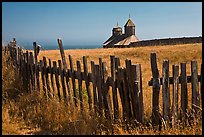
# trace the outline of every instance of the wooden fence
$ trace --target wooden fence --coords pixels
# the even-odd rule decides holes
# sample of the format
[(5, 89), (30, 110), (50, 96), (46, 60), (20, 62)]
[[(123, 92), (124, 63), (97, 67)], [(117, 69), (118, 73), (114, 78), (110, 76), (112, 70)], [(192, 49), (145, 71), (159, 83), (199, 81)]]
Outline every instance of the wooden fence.
[[(4, 46), (3, 51), (10, 54), (13, 59), (15, 64), (19, 69), (20, 75), (22, 76), (23, 84), (28, 92), (38, 92), (43, 94), (46, 99), (58, 98), (60, 102), (64, 102), (68, 106), (84, 111), (87, 103), (88, 110), (106, 118), (110, 120), (116, 121), (121, 118), (125, 121), (136, 121), (140, 123), (144, 123), (144, 110), (143, 101), (142, 78), (141, 64), (132, 64), (131, 60), (125, 59), (125, 67), (121, 67), (120, 59), (114, 56), (110, 56), (111, 75), (109, 75), (107, 71), (107, 64), (99, 57), (99, 65), (92, 61), (91, 62), (91, 72), (88, 72), (87, 56), (83, 56), (83, 62), (76, 61), (77, 67), (75, 71), (73, 64), (73, 60), (71, 55), (68, 56), (69, 68), (67, 64), (63, 48), (61, 39), (58, 39), (58, 43), (60, 50), (62, 60), (54, 61), (45, 57), (41, 60), (38, 61), (38, 54), (40, 50), (38, 45), (35, 41), (33, 44), (34, 50), (34, 56), (33, 52), (23, 51), (20, 47), (16, 46), (16, 42), (15, 39), (5, 47)], [(197, 66), (197, 62), (193, 60), (191, 65), (192, 75), (190, 76), (186, 76), (186, 64), (181, 62), (181, 77), (178, 73), (179, 66), (173, 64), (173, 77), (169, 77), (169, 61), (165, 59), (163, 63), (162, 78), (159, 77), (159, 72), (157, 67), (156, 54), (152, 53), (150, 57), (151, 61), (152, 74), (153, 78), (149, 82), (149, 86), (152, 86), (153, 95), (152, 102), (152, 119), (153, 125), (169, 124), (173, 126), (176, 124), (178, 118), (182, 115), (183, 120), (186, 121), (188, 105), (187, 83), (192, 82), (192, 108), (196, 113), (200, 112), (200, 94), (202, 90), (200, 85), (200, 89), (197, 84), (202, 81), (201, 75), (198, 75)], [(163, 108), (163, 114), (161, 115), (159, 111), (159, 102), (160, 86), (162, 86)], [(181, 110), (179, 116), (178, 107), (178, 85), (181, 84)], [(170, 107), (170, 94), (169, 85), (173, 83), (173, 98), (172, 107)], [(86, 90), (83, 90), (83, 84)]]
[[(157, 66), (156, 55), (155, 53), (151, 53), (150, 57), (151, 59), (151, 66), (153, 78), (149, 81), (148, 85), (153, 87), (152, 88), (153, 92), (152, 109), (152, 120), (154, 124), (159, 125), (159, 122), (160, 124), (162, 119), (165, 124), (170, 124), (171, 122), (172, 127), (177, 124), (178, 120), (182, 120), (185, 124), (189, 118), (187, 118), (189, 113), (188, 109), (188, 94), (187, 83), (191, 83), (192, 95), (191, 111), (194, 113), (195, 117), (200, 114), (201, 114), (202, 108), (200, 107), (201, 103), (202, 89), (202, 63), (201, 66), (201, 71), (199, 76), (198, 73), (198, 68), (197, 61), (193, 60), (191, 62), (191, 76), (187, 76), (186, 73), (186, 63), (180, 63), (180, 77), (179, 74), (179, 65), (172, 65), (172, 72), (173, 77), (170, 77), (169, 70), (169, 60), (165, 60), (163, 61), (162, 70), (162, 76), (163, 77), (159, 78), (159, 71)], [(162, 115), (160, 115), (159, 110), (159, 94), (161, 86), (162, 86), (162, 103), (163, 101)], [(180, 91), (180, 100), (181, 104), (179, 109), (178, 99), (179, 93)], [(170, 102), (170, 91), (172, 96), (172, 105)], [(172, 84), (172, 87), (173, 91), (171, 92), (170, 90), (170, 84)], [(200, 83), (200, 88), (199, 85), (199, 81)], [(179, 89), (179, 85), (180, 83), (180, 87)], [(180, 108), (180, 113), (179, 111)]]

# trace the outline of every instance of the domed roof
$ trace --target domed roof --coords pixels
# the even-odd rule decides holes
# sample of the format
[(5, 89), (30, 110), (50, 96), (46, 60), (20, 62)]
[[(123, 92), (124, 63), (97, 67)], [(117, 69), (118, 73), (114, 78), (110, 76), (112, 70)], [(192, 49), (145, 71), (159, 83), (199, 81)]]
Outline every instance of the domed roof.
[(135, 25), (131, 19), (129, 18), (126, 24), (125, 23), (125, 27), (128, 26), (135, 26)]
[(123, 28), (119, 27), (118, 22), (117, 25), (112, 29), (121, 29)]

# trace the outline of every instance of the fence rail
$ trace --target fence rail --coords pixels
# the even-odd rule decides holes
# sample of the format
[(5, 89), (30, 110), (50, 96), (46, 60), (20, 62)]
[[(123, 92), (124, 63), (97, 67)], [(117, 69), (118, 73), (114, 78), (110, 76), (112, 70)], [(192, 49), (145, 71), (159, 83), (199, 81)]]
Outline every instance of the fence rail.
[[(99, 58), (99, 64), (97, 64), (93, 61), (89, 64), (87, 62), (87, 57), (83, 56), (82, 64), (80, 61), (76, 61), (77, 69), (74, 70), (72, 55), (68, 56), (69, 63), (69, 68), (67, 64), (63, 48), (61, 39), (58, 40), (62, 60), (54, 61), (45, 57), (41, 60), (38, 60), (38, 55), (40, 48), (36, 42), (33, 43), (34, 51), (34, 56), (33, 52), (23, 51), (20, 47), (16, 46), (15, 38), (8, 46), (2, 48), (5, 53), (10, 53), (15, 65), (18, 67), (21, 77), (22, 75), (23, 84), (28, 92), (32, 92), (35, 91), (43, 94), (47, 99), (58, 98), (60, 102), (64, 102), (66, 105), (73, 106), (73, 108), (81, 110), (83, 113), (87, 103), (88, 110), (106, 118), (110, 120), (116, 121), (120, 118), (126, 121), (134, 120), (140, 123), (144, 123), (144, 111), (142, 83), (142, 68), (141, 64), (132, 64), (131, 60), (125, 59), (125, 67), (120, 66), (120, 59), (114, 56), (110, 56), (111, 75), (108, 75), (106, 62), (103, 62), (102, 58)], [(155, 52), (150, 54), (152, 74), (153, 78), (149, 81), (148, 85), (152, 87), (152, 123), (157, 126), (162, 124), (162, 118), (165, 125), (168, 124), (173, 126), (176, 124), (181, 115), (183, 121), (187, 121), (188, 96), (187, 83), (192, 83), (192, 108), (197, 115), (200, 110), (200, 108), (202, 85), (201, 86), (202, 74), (198, 75), (197, 64), (195, 60), (191, 61), (191, 76), (186, 76), (186, 64), (181, 62), (181, 72), (179, 77), (179, 65), (172, 65), (173, 73), (173, 77), (169, 77), (169, 60), (163, 60), (162, 77), (160, 77)], [(161, 86), (162, 88), (162, 93), (163, 103), (162, 116), (159, 111), (159, 97)], [(178, 99), (179, 85), (181, 85), (181, 108), (178, 107)], [(173, 84), (172, 100), (172, 104), (170, 104), (170, 84)], [(88, 71), (88, 65), (91, 66), (91, 72)], [(118, 109), (121, 103), (122, 110)], [(177, 112), (180, 108), (182, 112)], [(197, 85), (200, 81), (200, 87)]]

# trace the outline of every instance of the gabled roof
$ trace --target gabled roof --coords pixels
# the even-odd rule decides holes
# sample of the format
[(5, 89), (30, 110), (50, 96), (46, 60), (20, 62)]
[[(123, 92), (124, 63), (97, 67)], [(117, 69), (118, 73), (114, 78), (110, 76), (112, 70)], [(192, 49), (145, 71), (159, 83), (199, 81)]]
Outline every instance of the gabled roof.
[(128, 45), (132, 42), (136, 42), (139, 41), (137, 37), (134, 35), (132, 35), (128, 37), (124, 34), (116, 36), (111, 36), (106, 42), (105, 41), (103, 45), (105, 46), (109, 46), (110, 44), (110, 46), (117, 45)]
[(131, 19), (129, 18), (126, 24), (124, 25), (127, 26), (135, 26), (135, 25)]

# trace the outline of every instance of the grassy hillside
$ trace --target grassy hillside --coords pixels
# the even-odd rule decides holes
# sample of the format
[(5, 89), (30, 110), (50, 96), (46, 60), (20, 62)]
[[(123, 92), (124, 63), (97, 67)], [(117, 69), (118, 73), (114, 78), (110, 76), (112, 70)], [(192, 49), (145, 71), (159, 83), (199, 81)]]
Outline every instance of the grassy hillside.
[[(78, 112), (73, 113), (69, 110), (65, 111), (64, 106), (58, 103), (54, 100), (50, 102), (44, 102), (42, 98), (34, 93), (30, 95), (19, 95), (19, 99), (14, 101), (15, 96), (12, 98), (4, 97), (2, 108), (2, 124), (3, 134), (99, 134), (99, 131), (104, 131), (103, 134), (201, 134), (202, 130), (202, 121), (196, 121), (193, 125), (185, 127), (181, 126), (175, 129), (168, 129), (160, 131), (155, 131), (150, 127), (141, 127), (128, 130), (120, 124), (114, 125), (114, 129), (111, 130), (106, 123), (98, 126), (98, 118), (87, 113), (83, 116)], [(125, 67), (125, 59), (131, 59), (133, 64), (138, 63), (142, 65), (142, 69), (143, 93), (145, 117), (150, 117), (152, 105), (151, 103), (152, 97), (152, 87), (148, 86), (148, 82), (151, 78), (150, 57), (150, 53), (153, 52), (157, 53), (157, 58), (160, 77), (162, 70), (162, 63), (164, 59), (168, 59), (170, 62), (170, 76), (172, 76), (172, 64), (179, 64), (182, 62), (187, 62), (187, 75), (191, 74), (190, 66), (191, 60), (197, 60), (198, 64), (198, 70), (200, 75), (200, 65), (202, 61), (202, 44), (184, 44), (186, 45), (166, 46), (162, 46), (140, 47), (136, 48), (110, 49), (87, 49), (69, 50), (65, 50), (65, 55), (69, 67), (68, 55), (72, 55), (75, 69), (76, 69), (76, 61), (78, 60), (82, 61), (82, 56), (87, 56), (89, 71), (90, 73), (90, 62), (94, 61), (97, 65), (99, 56), (108, 66), (109, 76), (110, 74), (110, 54), (120, 58), (121, 65)], [(3, 74), (2, 77), (4, 86), (3, 93), (6, 93), (8, 87), (17, 90), (22, 90), (19, 85), (15, 84), (9, 85), (9, 83), (21, 83), (16, 77), (16, 73), (11, 66), (7, 66), (6, 59), (3, 58), (2, 69)], [(51, 59), (52, 61), (56, 61), (61, 58), (59, 50), (42, 50), (39, 54), (39, 60), (44, 56)], [(189, 89), (190, 96), (189, 97), (189, 108), (191, 101), (191, 90)], [(162, 99), (160, 95), (160, 106), (162, 103)], [(8, 92), (12, 92), (17, 93), (13, 89)], [(27, 118), (22, 118), (24, 114)], [(10, 75), (6, 75), (11, 71)], [(187, 84), (190, 88), (191, 84)]]

